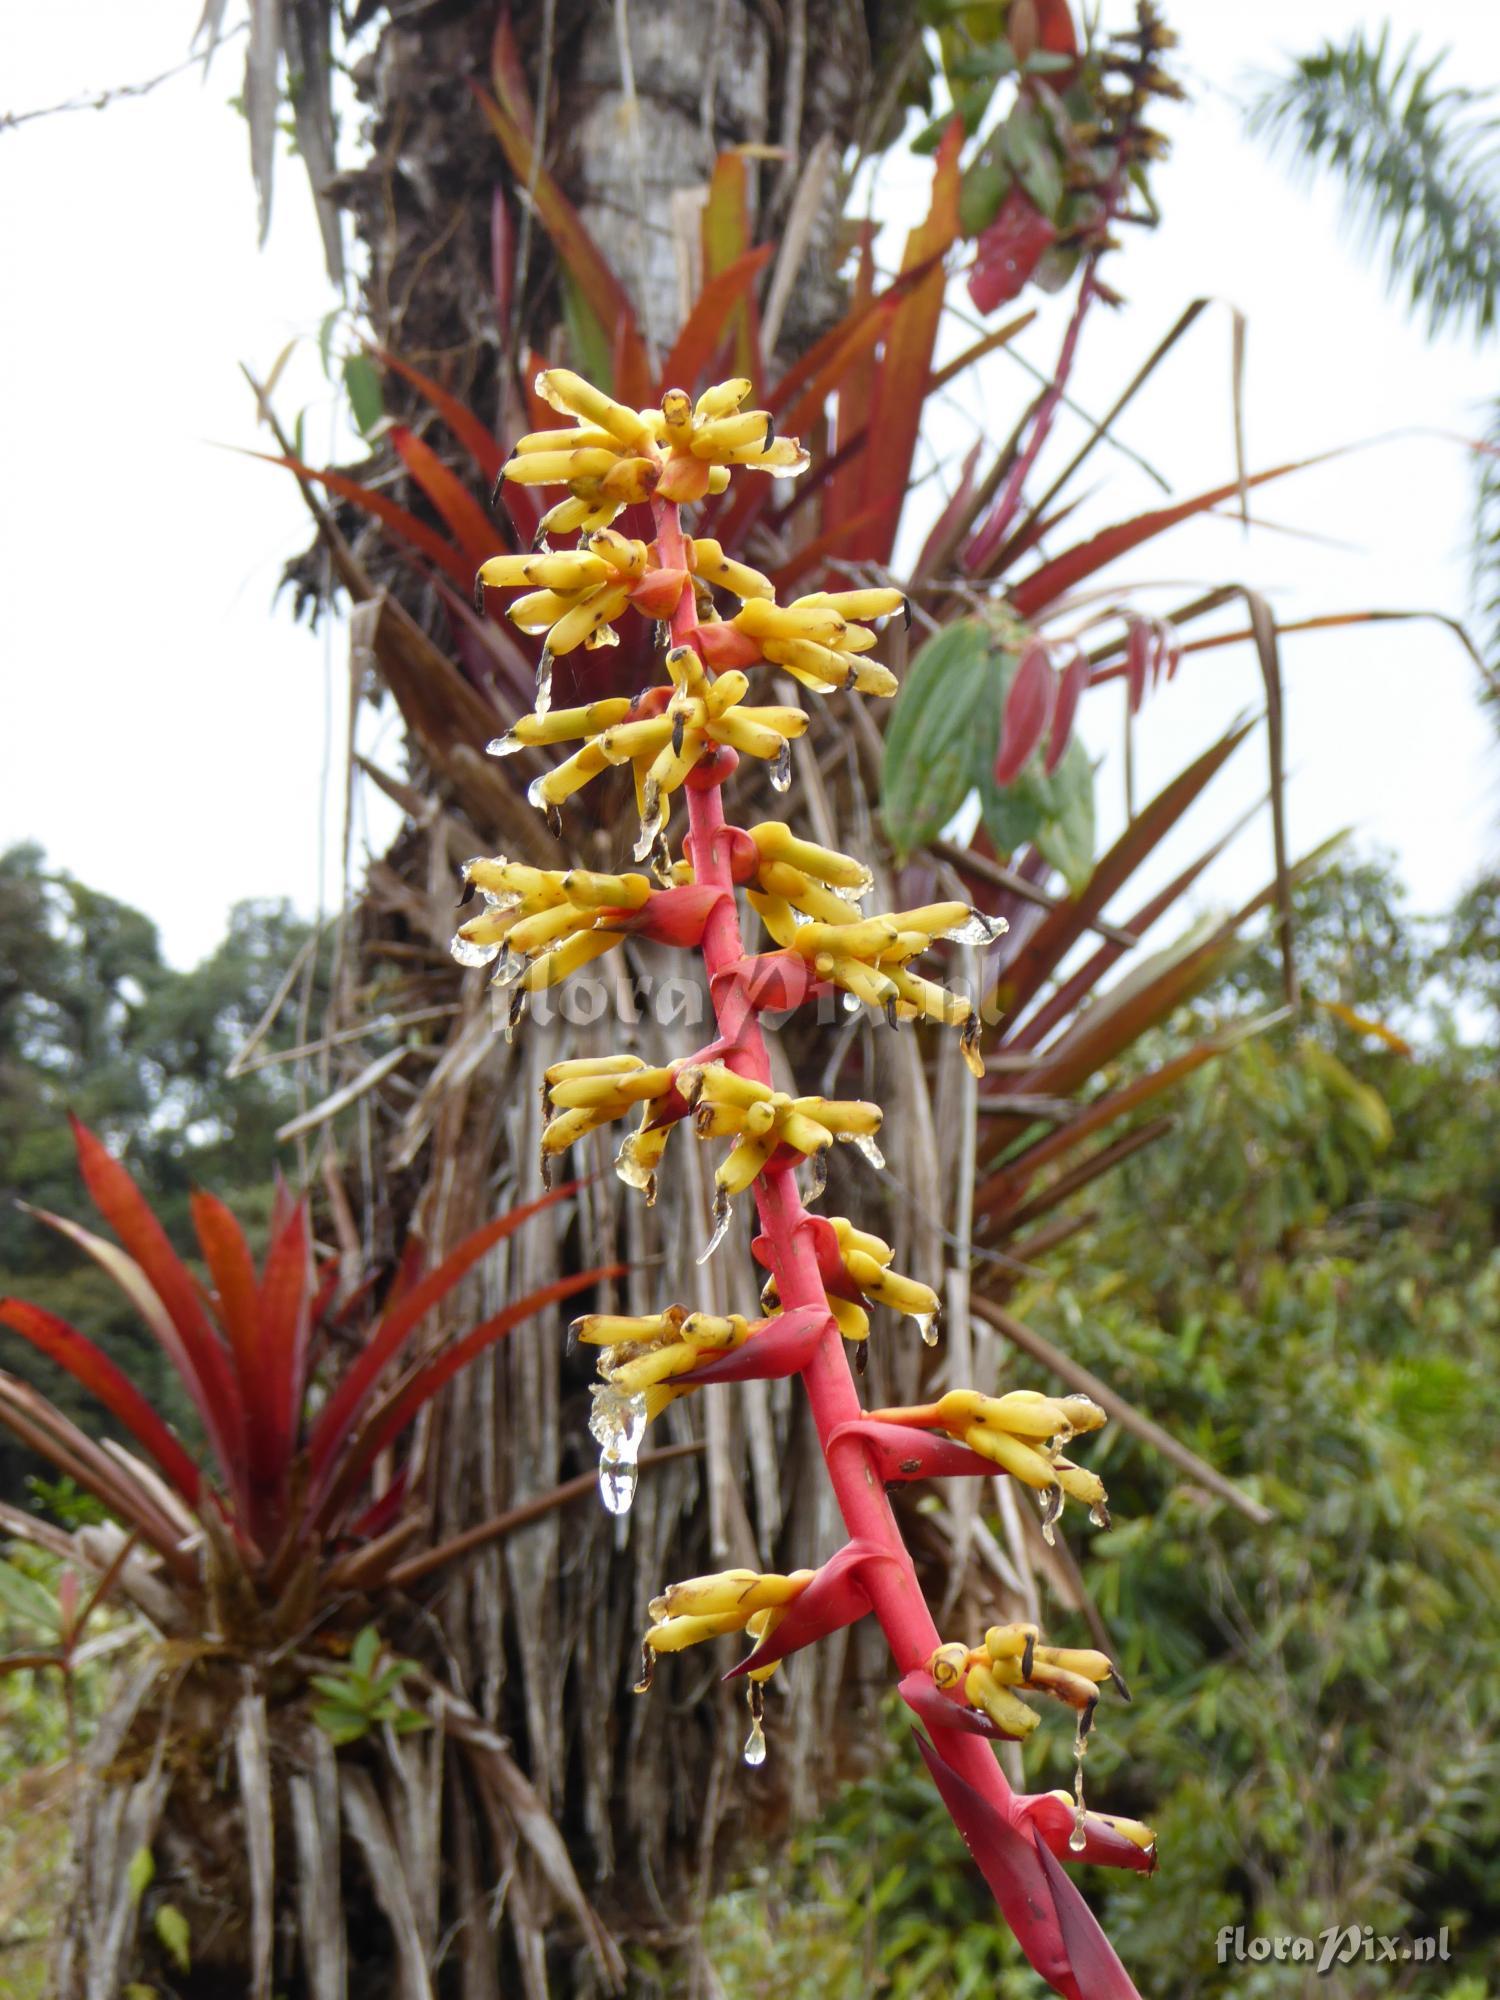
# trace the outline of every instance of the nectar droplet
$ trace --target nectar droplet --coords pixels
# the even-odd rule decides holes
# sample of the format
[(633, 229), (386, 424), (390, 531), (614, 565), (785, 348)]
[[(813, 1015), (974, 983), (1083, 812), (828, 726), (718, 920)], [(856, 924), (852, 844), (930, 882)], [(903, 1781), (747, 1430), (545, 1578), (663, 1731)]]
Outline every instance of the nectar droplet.
[(789, 789), (791, 782), (791, 748), (789, 740), (783, 739), (771, 765), (770, 776), (771, 783), (774, 789), (783, 793)]
[(544, 644), (537, 670), (534, 709), (537, 716), (545, 716), (550, 710), (551, 702), (553, 671), (553, 656), (549, 647)]
[(938, 1345), (940, 1334), (940, 1313), (914, 1314), (924, 1345), (933, 1349)]
[(492, 739), (486, 744), (486, 754), (496, 757), (503, 757), (518, 753), (526, 747), (512, 730), (503, 735)]

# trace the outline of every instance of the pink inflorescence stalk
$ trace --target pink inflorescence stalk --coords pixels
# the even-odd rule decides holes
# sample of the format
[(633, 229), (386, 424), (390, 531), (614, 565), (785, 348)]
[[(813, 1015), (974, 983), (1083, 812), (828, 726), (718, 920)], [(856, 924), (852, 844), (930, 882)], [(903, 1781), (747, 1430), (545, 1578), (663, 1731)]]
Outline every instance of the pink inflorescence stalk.
[[(593, 1429), (602, 1446), (601, 1491), (614, 1512), (629, 1506), (643, 1429), (669, 1400), (716, 1382), (798, 1374), (805, 1387), (849, 1542), (817, 1570), (778, 1575), (739, 1570), (675, 1583), (653, 1602), (643, 1689), (656, 1654), (737, 1630), (756, 1642), (733, 1674), (746, 1676), (753, 1718), (746, 1761), (763, 1760), (762, 1683), (789, 1652), (872, 1612), (886, 1634), (902, 1696), (928, 1732), (917, 1739), (942, 1795), (1032, 1964), (1068, 2000), (1130, 2000), (1136, 1991), (1062, 1864), (1071, 1857), (1149, 1871), (1156, 1855), (1148, 1829), (1084, 1809), (1080, 1758), (1102, 1682), (1120, 1679), (1104, 1654), (1047, 1646), (1034, 1626), (993, 1625), (978, 1645), (942, 1642), (886, 1494), (887, 1483), (915, 1477), (1012, 1475), (1039, 1492), (1047, 1535), (1067, 1496), (1106, 1519), (1099, 1479), (1062, 1454), (1070, 1438), (1104, 1421), (1087, 1398), (954, 1390), (929, 1406), (865, 1412), (844, 1349), (868, 1336), (870, 1303), (911, 1312), (934, 1338), (937, 1294), (891, 1269), (891, 1248), (849, 1222), (809, 1212), (796, 1173), (842, 1139), (877, 1161), (878, 1106), (776, 1092), (759, 1015), (841, 989), (850, 1002), (957, 1026), (976, 1069), (979, 1021), (968, 1003), (910, 968), (936, 937), (981, 938), (989, 921), (951, 902), (869, 918), (858, 907), (872, 880), (858, 860), (801, 840), (779, 821), (745, 829), (726, 822), (723, 791), (742, 753), (765, 759), (784, 790), (791, 742), (807, 725), (799, 708), (747, 705), (748, 669), (767, 662), (812, 687), (890, 694), (895, 678), (870, 658), (876, 622), (905, 606), (892, 588), (813, 594), (781, 607), (768, 579), (683, 529), (680, 507), (722, 489), (735, 465), (793, 473), (807, 462), (794, 440), (772, 439), (766, 413), (742, 410), (749, 382), (722, 383), (697, 400), (669, 391), (659, 410), (631, 411), (566, 371), (546, 371), (536, 387), (575, 427), (524, 438), (505, 476), (569, 488), (543, 532), (580, 531), (577, 548), (492, 559), (476, 587), (529, 585), (510, 613), (519, 625), (546, 633), (536, 708), (491, 749), (579, 743), (529, 794), (549, 816), (594, 776), (629, 763), (643, 823), (636, 854), (656, 875), (540, 870), (496, 856), (465, 871), (488, 905), (454, 940), (463, 963), (495, 963), (517, 1020), (526, 998), (636, 934), (701, 951), (718, 1031), (710, 1046), (657, 1070), (625, 1054), (561, 1062), (549, 1070), (544, 1165), (590, 1131), (640, 1110), (617, 1164), (622, 1177), (654, 1199), (657, 1169), (675, 1125), (733, 1144), (716, 1172), (714, 1249), (726, 1229), (733, 1195), (752, 1188), (760, 1226), (755, 1255), (770, 1273), (759, 1321), (670, 1307), (650, 1317), (586, 1316), (573, 1331), (601, 1351)], [(613, 621), (630, 609), (666, 624), (668, 686), (567, 711), (550, 708), (551, 655), (613, 642)], [(1048, 1693), (1076, 1711), (1077, 1793), (1015, 1794), (996, 1760), (994, 1741), (1024, 1739), (1038, 1724), (1021, 1692)], [(655, 542), (630, 541), (611, 526), (622, 506), (650, 499)], [(746, 953), (736, 893), (743, 888), (778, 949)], [(665, 830), (676, 791), (688, 806), (683, 856), (672, 861)], [(733, 619), (719, 617), (713, 586), (741, 600)]]

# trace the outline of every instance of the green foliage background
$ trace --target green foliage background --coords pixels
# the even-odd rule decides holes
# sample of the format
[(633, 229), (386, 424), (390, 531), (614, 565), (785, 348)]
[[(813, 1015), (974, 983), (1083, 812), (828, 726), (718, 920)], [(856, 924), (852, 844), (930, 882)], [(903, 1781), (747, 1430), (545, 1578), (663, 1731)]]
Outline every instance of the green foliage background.
[[(1013, 1308), (1277, 1512), (1271, 1528), (1253, 1527), (1112, 1424), (1088, 1454), (1107, 1480), (1116, 1526), (1088, 1537), (1083, 1572), (1116, 1641), (1135, 1702), (1107, 1705), (1086, 1764), (1091, 1804), (1152, 1821), (1163, 1859), (1155, 1879), (1083, 1872), (1113, 1941), (1149, 2000), (1412, 1993), (1444, 2000), (1486, 2000), (1500, 1957), (1500, 1114), (1497, 897), (1484, 884), (1441, 926), (1412, 920), (1387, 872), (1367, 863), (1334, 870), (1299, 896), (1299, 950), (1313, 1023), (1248, 1042), (1198, 1076), (1178, 1104), (1178, 1129), (1093, 1192), (1099, 1219)], [(891, 1714), (894, 1774), (848, 1792), (824, 1821), (710, 1910), (704, 1948), (731, 2000), (890, 1995), (900, 2000), (1039, 1995), (915, 1758), (905, 1720)], [(1304, 1965), (1215, 1962), (1220, 1926), (1243, 1925), (1247, 1936), (1311, 1935), (1348, 1922), (1418, 1937), (1449, 1926), (1447, 1964), (1344, 1967), (1320, 1979)], [(1279, 964), (1268, 950), (1248, 954), (1205, 1012), (1260, 1011), (1279, 990)], [(1029, 1790), (1069, 1784), (1071, 1730), (1051, 1716), (1025, 1751)], [(1337, 1001), (1408, 1034), (1412, 1056), (1344, 1026), (1315, 1001)], [(1053, 1619), (1057, 1638), (1089, 1643), (1078, 1621)], [(1028, 1361), (1006, 1380), (1049, 1387)]]

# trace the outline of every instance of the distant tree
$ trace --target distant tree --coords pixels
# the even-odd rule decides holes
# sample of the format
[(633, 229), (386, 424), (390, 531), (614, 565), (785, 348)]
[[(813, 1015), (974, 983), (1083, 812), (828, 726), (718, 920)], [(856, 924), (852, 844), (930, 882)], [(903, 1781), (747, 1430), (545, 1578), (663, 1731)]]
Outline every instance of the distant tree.
[[(1490, 112), (1494, 95), (1437, 83), (1444, 55), (1419, 63), (1415, 41), (1399, 56), (1391, 49), (1389, 24), (1372, 38), (1362, 29), (1343, 45), (1330, 41), (1264, 86), (1250, 109), (1250, 128), (1309, 168), (1329, 170), (1342, 181), (1349, 215), (1386, 259), (1392, 290), (1404, 290), (1410, 310), (1425, 317), (1431, 334), (1452, 328), (1489, 338), (1500, 321), (1500, 121)], [(1500, 655), (1500, 402), (1499, 397), (1489, 408), (1484, 451), (1477, 460), (1473, 569), (1474, 607), (1488, 639), (1489, 657)]]

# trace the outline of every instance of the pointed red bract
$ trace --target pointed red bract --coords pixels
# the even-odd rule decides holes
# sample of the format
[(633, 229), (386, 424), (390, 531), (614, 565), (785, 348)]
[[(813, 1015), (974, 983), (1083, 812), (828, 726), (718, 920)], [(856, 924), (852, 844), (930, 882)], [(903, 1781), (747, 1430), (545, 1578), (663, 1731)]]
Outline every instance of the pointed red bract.
[(1045, 775), (1050, 776), (1056, 771), (1068, 746), (1078, 705), (1091, 677), (1091, 665), (1081, 648), (1075, 644), (1072, 658), (1062, 673), (1053, 710), (1047, 754), (1044, 765)]
[(1023, 648), (1005, 699), (999, 748), (994, 767), (995, 782), (1002, 786), (1012, 784), (1043, 740), (1053, 714), (1056, 695), (1056, 680), (1045, 643), (1031, 638)]
[(1067, 2000), (1139, 2000), (1139, 1995), (1074, 1884), (1032, 1828), (1018, 1830), (956, 1771), (932, 1744), (917, 1732), (918, 1747), (954, 1821), (1031, 1965)]
[(896, 1558), (877, 1544), (854, 1539), (821, 1566), (809, 1584), (787, 1608), (778, 1626), (723, 1678), (731, 1681), (753, 1670), (765, 1667), (868, 1615), (872, 1604), (862, 1578), (872, 1565), (895, 1563)]
[(1044, 254), (1056, 240), (1057, 230), (1019, 186), (1012, 188), (992, 223), (975, 239), (976, 255), (967, 286), (972, 302), (981, 315), (1020, 295)]

